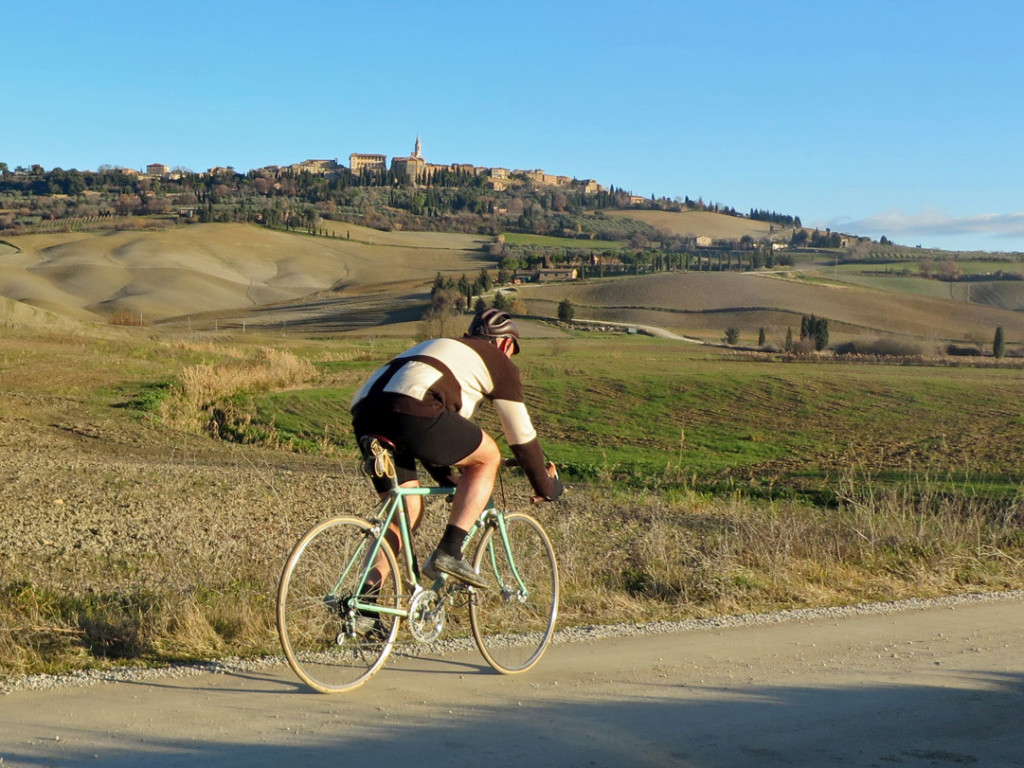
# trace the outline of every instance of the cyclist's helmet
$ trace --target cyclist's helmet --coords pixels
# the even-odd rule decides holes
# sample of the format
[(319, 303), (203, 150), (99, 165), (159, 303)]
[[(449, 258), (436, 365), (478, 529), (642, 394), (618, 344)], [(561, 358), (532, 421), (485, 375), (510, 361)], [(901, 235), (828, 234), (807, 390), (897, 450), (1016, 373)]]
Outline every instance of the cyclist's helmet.
[(513, 354), (517, 354), (520, 350), (518, 330), (510, 315), (506, 311), (490, 306), (477, 312), (470, 324), (467, 334), (469, 336), (487, 338), (493, 340), (499, 338), (512, 338), (514, 345)]

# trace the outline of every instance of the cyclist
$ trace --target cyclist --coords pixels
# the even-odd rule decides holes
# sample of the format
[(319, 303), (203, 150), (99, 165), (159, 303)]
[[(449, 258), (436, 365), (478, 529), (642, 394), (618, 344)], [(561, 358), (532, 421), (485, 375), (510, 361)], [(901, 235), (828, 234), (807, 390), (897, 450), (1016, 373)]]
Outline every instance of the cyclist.
[[(462, 339), (438, 338), (417, 344), (372, 374), (352, 400), (353, 430), (362, 447), (367, 436), (382, 436), (393, 444), (398, 481), (402, 486), (419, 486), (415, 463), (417, 459), (438, 483), (457, 486), (444, 535), (421, 569), (426, 578), (436, 579), (439, 570), (475, 587), (486, 588), (488, 584), (463, 557), (462, 548), (467, 533), (491, 497), (501, 455), (495, 440), (470, 420), (482, 398), (495, 404), (509, 446), (533, 487), (535, 502), (557, 500), (564, 490), (552, 464), (547, 464), (525, 405), (519, 371), (510, 358), (520, 350), (518, 330), (508, 313), (493, 307), (478, 311)], [(408, 497), (405, 504), (413, 531), (418, 526), (422, 513), (421, 497)], [(383, 498), (390, 487), (390, 479), (373, 477), (374, 486)], [(396, 523), (386, 536), (397, 555), (400, 545)], [(377, 585), (386, 574), (387, 563), (380, 557), (375, 565)], [(458, 480), (453, 476), (451, 465), (459, 469)]]

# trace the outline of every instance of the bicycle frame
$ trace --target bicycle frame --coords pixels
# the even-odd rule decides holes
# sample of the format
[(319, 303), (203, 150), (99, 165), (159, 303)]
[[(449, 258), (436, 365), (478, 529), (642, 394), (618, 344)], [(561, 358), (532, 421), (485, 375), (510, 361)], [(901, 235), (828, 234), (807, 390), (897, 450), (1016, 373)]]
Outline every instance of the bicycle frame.
[[(493, 525), (498, 531), (500, 540), (516, 583), (519, 596), (522, 601), (528, 598), (530, 591), (519, 572), (511, 547), (504, 515), (490, 505), (484, 512), (471, 533), (474, 533), (487, 525)], [(496, 555), (492, 544), (488, 554), (491, 561), (492, 569), (498, 580), (497, 589), (504, 591), (507, 586), (501, 582), (501, 574), (496, 561)]]
[[(412, 544), (412, 533), (405, 502), (407, 497), (452, 496), (456, 489), (452, 487), (396, 486), (391, 489), (373, 516), (368, 518), (374, 528), (375, 535), (372, 545), (366, 554), (363, 572), (358, 585), (358, 594), (362, 594), (371, 570), (377, 558), (385, 534), (397, 516), (402, 553), (399, 565), (405, 567), (405, 574), (413, 596), (423, 589), (418, 583)], [(465, 537), (468, 545), (487, 525), (494, 525), (498, 530), (503, 548), (510, 564), (521, 594), (525, 596), (528, 591), (515, 566), (515, 560), (509, 544), (503, 515), (491, 500)], [(408, 609), (383, 606), (374, 603), (360, 601), (357, 596), (350, 604), (355, 610), (392, 615), (404, 619), (409, 617)], [(339, 583), (346, 577), (354, 562), (352, 562), (341, 576)], [(445, 583), (449, 576), (441, 573), (438, 580)], [(490, 556), (493, 563), (495, 557), (493, 549)], [(502, 583), (497, 588), (505, 588)]]

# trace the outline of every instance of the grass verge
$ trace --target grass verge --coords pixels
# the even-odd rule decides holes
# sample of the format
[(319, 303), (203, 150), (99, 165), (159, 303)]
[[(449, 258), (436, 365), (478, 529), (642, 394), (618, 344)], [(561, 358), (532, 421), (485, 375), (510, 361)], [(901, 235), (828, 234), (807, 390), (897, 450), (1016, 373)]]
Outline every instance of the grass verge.
[[(792, 501), (771, 502), (692, 495), (672, 498), (660, 492), (624, 490), (619, 486), (588, 485), (573, 488), (566, 502), (534, 509), (547, 528), (558, 553), (563, 586), (561, 620), (563, 624), (633, 622), (758, 612), (785, 608), (829, 606), (976, 591), (994, 591), (1024, 588), (1024, 504), (994, 504), (985, 499), (952, 496), (926, 486), (911, 495), (862, 486), (830, 510)], [(251, 656), (278, 653), (272, 610), (278, 572), (291, 537), (249, 546), (253, 531), (226, 529), (201, 552), (189, 537), (143, 561), (90, 569), (80, 560), (75, 575), (56, 569), (25, 568), (34, 575), (1, 584), (0, 670), (6, 675), (49, 672), (127, 664), (160, 664), (230, 655)], [(418, 539), (424, 552), (440, 534), (444, 510), (434, 509)], [(352, 499), (340, 506), (351, 509), (366, 507), (366, 491), (353, 476)], [(241, 543), (223, 552), (223, 536)], [(453, 632), (467, 631), (465, 620), (454, 620)], [(510, 504), (523, 507), (526, 497), (516, 497)]]

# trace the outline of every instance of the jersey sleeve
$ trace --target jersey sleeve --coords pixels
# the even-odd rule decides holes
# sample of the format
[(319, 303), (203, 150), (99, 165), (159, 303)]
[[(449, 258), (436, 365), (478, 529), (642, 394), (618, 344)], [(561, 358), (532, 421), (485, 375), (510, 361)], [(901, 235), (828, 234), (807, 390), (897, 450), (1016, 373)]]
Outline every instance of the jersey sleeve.
[(526, 475), (536, 494), (552, 501), (560, 497), (563, 491), (563, 487), (560, 481), (552, 478), (547, 474), (544, 457), (539, 442), (536, 438), (530, 442), (523, 444), (510, 444), (514, 456)]
[(537, 495), (553, 500), (561, 496), (562, 486), (559, 481), (548, 476), (543, 452), (524, 401), (522, 384), (519, 369), (505, 354), (488, 342), (469, 340), (485, 362), (491, 377), (491, 389), (484, 394), (493, 404), (499, 417), (505, 437), (518, 463), (523, 470)]
[(515, 400), (496, 399), (492, 401), (498, 413), (506, 439), (517, 461), (529, 480), (536, 494), (553, 500), (561, 494), (561, 484), (547, 475), (545, 459), (535, 430), (524, 402)]

